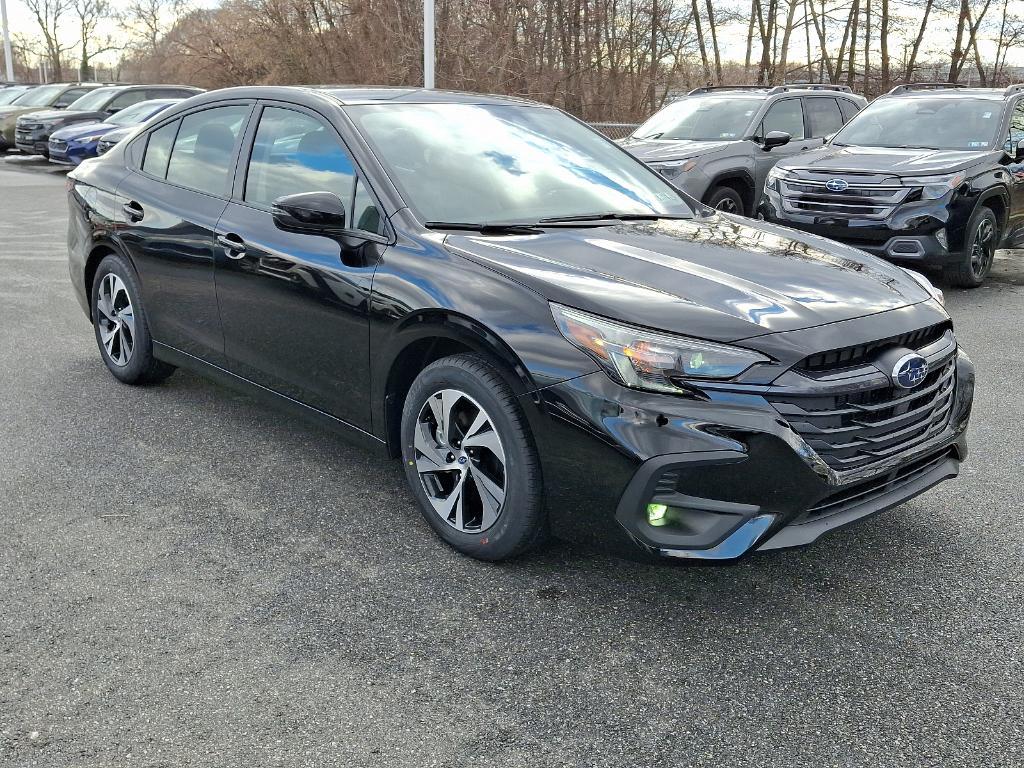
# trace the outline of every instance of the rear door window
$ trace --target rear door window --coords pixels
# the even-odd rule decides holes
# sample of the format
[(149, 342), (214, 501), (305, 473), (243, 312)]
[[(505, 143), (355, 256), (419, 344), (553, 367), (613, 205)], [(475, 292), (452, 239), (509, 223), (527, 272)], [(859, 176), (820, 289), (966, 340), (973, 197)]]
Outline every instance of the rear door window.
[(843, 98), (839, 98), (838, 101), (842, 112), (844, 123), (848, 121), (860, 111), (860, 106), (848, 99)]
[(208, 109), (185, 116), (174, 140), (166, 175), (167, 181), (217, 196), (227, 194), (230, 177), (233, 170), (239, 137), (251, 109), (249, 105), (234, 105)]
[(180, 125), (180, 121), (175, 121), (149, 133), (142, 165), (143, 172), (162, 179), (166, 177), (168, 161), (175, 136)]
[(804, 107), (806, 114), (810, 138), (823, 138), (839, 130), (843, 124), (843, 117), (835, 98), (827, 97), (809, 97), (804, 99)]
[(146, 99), (146, 93), (142, 88), (129, 91), (123, 92), (114, 98), (107, 107), (107, 111), (114, 112), (129, 107)]

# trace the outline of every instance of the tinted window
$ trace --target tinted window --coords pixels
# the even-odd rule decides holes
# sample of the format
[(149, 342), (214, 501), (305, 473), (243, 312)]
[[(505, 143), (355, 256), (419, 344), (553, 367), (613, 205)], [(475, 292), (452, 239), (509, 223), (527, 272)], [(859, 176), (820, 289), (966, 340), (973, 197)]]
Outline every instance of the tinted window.
[(54, 106), (63, 108), (73, 104), (79, 99), (86, 94), (89, 93), (89, 89), (81, 88), (67, 90), (54, 104)]
[(1007, 142), (1005, 148), (1007, 152), (1014, 154), (1016, 150), (1014, 148), (1017, 142), (1024, 140), (1024, 99), (1021, 99), (1016, 105), (1011, 115)]
[(251, 154), (244, 196), (245, 201), (268, 205), (282, 196), (317, 191), (327, 191), (336, 194), (345, 204), (346, 210), (350, 210), (354, 177), (353, 163), (333, 131), (320, 120), (293, 110), (269, 107), (263, 111)]
[(84, 111), (95, 111), (105, 109), (110, 100), (122, 89), (118, 88), (99, 88), (88, 92), (83, 96), (79, 98), (69, 105), (69, 110)]
[(812, 138), (822, 138), (838, 131), (843, 126), (843, 119), (835, 98), (816, 97), (818, 98), (805, 98), (804, 107), (807, 117), (809, 131)]
[(140, 88), (122, 93), (112, 100), (107, 109), (111, 111), (120, 110), (138, 103), (146, 99), (146, 92)]
[(181, 121), (175, 121), (150, 133), (141, 170), (147, 173), (160, 178), (165, 177), (172, 144)]
[(541, 218), (616, 213), (689, 215), (691, 211), (679, 193), (668, 182), (596, 132), (556, 109), (538, 106), (459, 104), (393, 104), (355, 105), (346, 108), (407, 201), (424, 221), (465, 222), (534, 222)]
[(761, 135), (763, 136), (772, 131), (780, 131), (788, 133), (792, 139), (800, 139), (804, 138), (803, 116), (800, 99), (793, 98), (779, 101), (770, 108), (763, 119)]
[(238, 137), (251, 108), (241, 105), (214, 108), (191, 114), (183, 118), (173, 146), (166, 176), (168, 181), (221, 197), (227, 192), (229, 178), (234, 165), (235, 151)]
[(840, 97), (838, 100), (843, 116), (844, 122), (848, 121), (860, 111), (860, 107), (852, 101)]
[(381, 216), (372, 197), (361, 180), (357, 180), (353, 210), (353, 228), (367, 232), (381, 234)]

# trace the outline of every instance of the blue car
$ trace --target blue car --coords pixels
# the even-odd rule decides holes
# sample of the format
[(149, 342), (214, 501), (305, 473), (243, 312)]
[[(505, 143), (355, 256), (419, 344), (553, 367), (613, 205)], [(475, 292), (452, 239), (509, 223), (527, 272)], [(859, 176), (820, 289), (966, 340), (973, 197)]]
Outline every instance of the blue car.
[(86, 159), (97, 156), (97, 149), (100, 139), (110, 132), (136, 126), (145, 122), (151, 117), (183, 99), (154, 99), (141, 102), (125, 108), (103, 122), (99, 123), (75, 124), (53, 132), (49, 138), (49, 161), (60, 164), (76, 166)]

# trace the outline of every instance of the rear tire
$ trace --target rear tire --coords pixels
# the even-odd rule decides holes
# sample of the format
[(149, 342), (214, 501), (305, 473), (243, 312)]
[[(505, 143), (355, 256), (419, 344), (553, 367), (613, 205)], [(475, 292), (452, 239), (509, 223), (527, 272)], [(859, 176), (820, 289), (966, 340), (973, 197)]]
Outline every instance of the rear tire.
[(517, 556), (544, 542), (547, 528), (543, 510), (543, 485), (537, 451), (524, 413), (500, 371), (488, 360), (478, 355), (460, 354), (438, 360), (425, 368), (413, 382), (404, 404), (401, 427), (403, 463), (409, 484), (424, 516), (439, 537), (464, 554), (481, 560), (498, 561)]
[(719, 186), (712, 189), (710, 193), (706, 196), (706, 204), (710, 207), (726, 213), (733, 213), (739, 215), (746, 215), (745, 209), (742, 197), (738, 191), (731, 187), (723, 186)]
[(95, 335), (102, 358), (108, 369), (117, 379), (128, 384), (150, 384), (160, 382), (172, 374), (176, 368), (153, 357), (153, 346), (134, 268), (120, 255), (108, 255), (100, 263), (95, 274), (90, 295)]
[(1000, 233), (997, 219), (992, 209), (981, 205), (973, 214), (968, 224), (963, 255), (958, 263), (944, 268), (945, 279), (953, 286), (967, 288), (975, 288), (981, 286), (991, 270)]

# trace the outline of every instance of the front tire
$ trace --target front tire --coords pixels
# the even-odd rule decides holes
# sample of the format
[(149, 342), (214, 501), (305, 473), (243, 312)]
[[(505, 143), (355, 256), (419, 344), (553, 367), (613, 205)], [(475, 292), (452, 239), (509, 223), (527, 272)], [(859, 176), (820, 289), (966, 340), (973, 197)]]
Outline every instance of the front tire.
[(155, 358), (146, 316), (141, 300), (141, 291), (133, 268), (122, 256), (108, 255), (100, 262), (94, 277), (91, 293), (93, 321), (96, 339), (102, 358), (108, 369), (117, 379), (128, 384), (149, 384), (161, 381), (173, 373), (174, 367)]
[(719, 186), (712, 189), (706, 199), (706, 204), (713, 209), (727, 213), (731, 213), (739, 215), (746, 215), (745, 209), (742, 197), (736, 189), (726, 186)]
[(994, 260), (995, 251), (999, 241), (999, 231), (998, 222), (994, 212), (989, 207), (981, 206), (975, 212), (968, 223), (967, 234), (963, 256), (959, 262), (946, 268), (945, 275), (948, 282), (957, 287), (974, 288), (981, 286), (991, 270)]
[(538, 546), (546, 536), (540, 463), (524, 412), (500, 371), (484, 357), (461, 353), (427, 365), (414, 382), (404, 404), (401, 428), (404, 464), (408, 482), (428, 523), (452, 548), (477, 559), (500, 562)]

